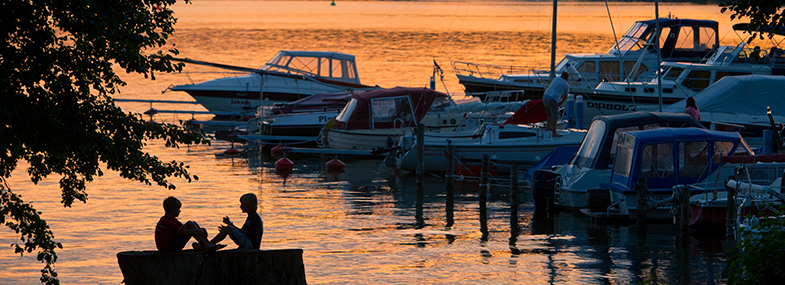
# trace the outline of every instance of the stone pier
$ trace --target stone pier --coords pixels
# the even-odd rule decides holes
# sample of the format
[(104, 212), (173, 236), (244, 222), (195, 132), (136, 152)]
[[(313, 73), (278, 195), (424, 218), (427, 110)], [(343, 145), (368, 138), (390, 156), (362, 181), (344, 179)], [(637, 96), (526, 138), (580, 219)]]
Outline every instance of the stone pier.
[(117, 254), (118, 262), (124, 277), (124, 283), (128, 285), (143, 284), (147, 285), (158, 284), (186, 284), (190, 285), (197, 284), (203, 285), (218, 284), (307, 284), (302, 256), (303, 249), (261, 250), (222, 250), (206, 255), (199, 251), (187, 250), (177, 253), (160, 253), (156, 251), (135, 251), (121, 252)]

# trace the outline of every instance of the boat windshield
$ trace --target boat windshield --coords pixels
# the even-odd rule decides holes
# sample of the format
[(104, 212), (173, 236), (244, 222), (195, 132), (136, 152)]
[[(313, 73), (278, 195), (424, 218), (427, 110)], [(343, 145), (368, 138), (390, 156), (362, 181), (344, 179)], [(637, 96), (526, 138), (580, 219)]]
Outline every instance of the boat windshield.
[(632, 165), (634, 154), (634, 146), (635, 140), (633, 136), (625, 133), (620, 137), (616, 146), (617, 148), (617, 152), (614, 164), (613, 173), (619, 175), (626, 177), (630, 177), (630, 172), (633, 168)]
[(349, 122), (349, 120), (354, 111), (358, 104), (358, 100), (354, 98), (352, 98), (347, 104), (341, 112), (336, 118), (336, 120), (343, 122)]
[(578, 151), (572, 160), (570, 164), (577, 166), (578, 168), (591, 167), (596, 159), (601, 145), (607, 129), (606, 122), (601, 120), (596, 120), (591, 125)]
[(264, 66), (260, 69), (267, 71), (271, 71), (315, 77), (329, 78), (329, 79), (355, 83), (359, 83), (356, 73), (356, 68), (352, 60), (334, 58), (327, 56), (317, 56), (293, 55), (286, 52), (279, 52)]
[(612, 46), (608, 53), (613, 54), (621, 53), (625, 53), (628, 51), (635, 51), (640, 49), (646, 46), (650, 33), (645, 33), (647, 29), (648, 24), (641, 22), (636, 22), (622, 37), (619, 41), (617, 45)]
[(449, 97), (437, 97), (439, 98), (435, 98), (428, 112), (433, 111), (443, 111), (446, 109), (444, 108), (453, 107), (456, 105), (453, 100)]

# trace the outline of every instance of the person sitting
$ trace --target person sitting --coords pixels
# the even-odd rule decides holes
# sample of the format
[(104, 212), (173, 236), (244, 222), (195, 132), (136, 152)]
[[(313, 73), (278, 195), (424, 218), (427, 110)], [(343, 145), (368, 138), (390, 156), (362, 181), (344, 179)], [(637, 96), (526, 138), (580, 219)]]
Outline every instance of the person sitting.
[(700, 122), (700, 112), (693, 97), (688, 97), (686, 103), (686, 107), (684, 113), (688, 114), (692, 117), (697, 121)]
[(761, 59), (761, 54), (760, 56), (761, 51), (759, 46), (755, 46), (753, 50), (750, 54), (749, 59), (751, 63), (759, 63)]
[(181, 211), (182, 204), (177, 198), (170, 196), (164, 200), (163, 207), (165, 211), (165, 215), (160, 218), (155, 230), (155, 238), (156, 246), (159, 252), (172, 253), (181, 251), (192, 236), (196, 239), (205, 252), (212, 252), (224, 247), (225, 245), (211, 243), (207, 238), (207, 229), (201, 228), (196, 222), (190, 221), (183, 225), (177, 218)]
[(211, 241), (211, 243), (218, 243), (228, 236), (237, 244), (240, 249), (259, 249), (263, 233), (263, 222), (257, 211), (257, 196), (252, 193), (248, 193), (241, 196), (240, 201), (240, 207), (243, 213), (247, 213), (247, 217), (242, 227), (238, 228), (231, 222), (228, 216), (223, 217), (223, 222), (227, 226), (219, 226), (220, 231)]
[(546, 109), (546, 122), (547, 124), (546, 129), (552, 130), (552, 137), (560, 137), (562, 136), (556, 133), (556, 126), (559, 115), (558, 110), (560, 105), (567, 99), (567, 95), (569, 92), (570, 87), (567, 81), (569, 78), (569, 72), (563, 72), (560, 77), (554, 78), (544, 93), (542, 102)]

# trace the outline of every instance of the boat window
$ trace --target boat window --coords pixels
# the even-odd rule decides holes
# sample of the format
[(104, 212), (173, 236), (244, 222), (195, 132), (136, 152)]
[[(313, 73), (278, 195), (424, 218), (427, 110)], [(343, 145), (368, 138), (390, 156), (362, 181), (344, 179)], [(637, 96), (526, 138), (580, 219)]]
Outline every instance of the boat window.
[(323, 58), (319, 58), (320, 63), (319, 64), (318, 73), (317, 75), (324, 77), (332, 77), (330, 73), (330, 59), (325, 57), (321, 57)]
[(343, 122), (349, 122), (349, 120), (351, 116), (356, 108), (358, 104), (358, 103), (357, 99), (353, 98), (352, 98), (343, 109), (340, 114), (336, 117), (336, 120)]
[[(673, 44), (674, 39), (675, 41), (675, 35), (671, 35), (671, 28), (669, 27), (662, 27), (661, 29), (659, 41), (660, 49), (664, 49), (662, 48), (666, 46), (666, 43), (668, 43), (668, 46), (674, 45)], [(671, 42), (668, 42), (669, 39), (671, 39)]]
[(700, 141), (696, 142), (679, 142), (679, 176), (691, 178), (700, 177), (703, 175), (709, 162), (709, 143), (705, 141)]
[(673, 168), (673, 143), (662, 143), (660, 144), (653, 144), (645, 146), (642, 151), (641, 158), (641, 178), (669, 178), (674, 177)]
[(571, 161), (571, 164), (576, 166), (579, 168), (592, 167), (597, 157), (602, 142), (606, 132), (606, 122), (601, 120), (595, 120), (591, 125), (578, 151)]
[(619, 81), (620, 76), (620, 66), (619, 62), (614, 60), (615, 61), (600, 61), (599, 66), (599, 73), (603, 76), (610, 79), (610, 81)]
[(379, 123), (386, 123), (393, 122), (397, 120), (405, 122), (413, 122), (414, 120), (411, 104), (408, 96), (400, 96), (402, 97), (397, 97), (373, 99), (371, 101), (372, 121), (375, 125)]
[(641, 49), (646, 43), (650, 34), (644, 34), (648, 26), (646, 23), (637, 22), (622, 36), (617, 45), (612, 46), (608, 53), (615, 53), (619, 51), (633, 51)]
[(357, 79), (356, 70), (355, 65), (354, 67), (354, 62), (350, 60), (345, 60), (346, 68), (346, 75), (345, 77), (349, 79), (355, 80)]
[(272, 59), (268, 61), (266, 65), (262, 67), (263, 70), (274, 71), (275, 71), (282, 67), (286, 66), (291, 58), (291, 57), (288, 53), (282, 52), (278, 52)]
[(721, 161), (721, 157), (725, 156), (729, 156), (731, 155), (731, 151), (733, 148), (733, 142), (729, 142), (715, 141), (714, 146), (713, 163), (716, 165), (720, 164)]
[(332, 67), (330, 77), (337, 78), (345, 78), (346, 76), (345, 72), (344, 61), (335, 59), (333, 59), (332, 62)]
[(307, 75), (316, 75), (319, 71), (319, 58), (317, 57), (298, 56), (293, 58), (292, 59), (287, 66), (287, 72), (302, 74)]
[(582, 63), (577, 69), (580, 73), (596, 73), (596, 65), (594, 61), (586, 61)]
[(714, 48), (716, 43), (714, 39), (716, 38), (716, 32), (713, 28), (709, 27), (699, 27), (699, 38), (700, 44), (697, 50), (700, 51), (708, 51)]
[(686, 50), (691, 50), (695, 49), (696, 45), (700, 45), (699, 38), (699, 34), (694, 33), (693, 27), (685, 26), (681, 26), (679, 34), (679, 38), (676, 44), (675, 49)]
[(642, 63), (638, 66), (636, 70), (635, 66), (637, 62), (635, 61), (628, 61), (624, 62), (624, 69), (626, 74), (628, 75), (632, 75), (632, 80), (637, 82), (637, 78), (648, 71), (648, 69), (646, 65)]
[(694, 70), (689, 73), (681, 84), (686, 87), (691, 89), (695, 91), (700, 91), (706, 88), (710, 85), (711, 81), (711, 71), (704, 71)]
[(516, 138), (531, 137), (536, 136), (536, 134), (532, 132), (499, 132), (499, 139), (509, 139)]
[(613, 173), (621, 176), (630, 177), (630, 172), (633, 167), (632, 166), (634, 151), (634, 145), (635, 141), (633, 136), (625, 132), (619, 139), (618, 143), (615, 146), (618, 150), (617, 156), (615, 158)]
[(671, 67), (670, 69), (666, 70), (662, 78), (664, 80), (676, 80), (681, 75), (684, 70), (684, 68), (676, 67)]

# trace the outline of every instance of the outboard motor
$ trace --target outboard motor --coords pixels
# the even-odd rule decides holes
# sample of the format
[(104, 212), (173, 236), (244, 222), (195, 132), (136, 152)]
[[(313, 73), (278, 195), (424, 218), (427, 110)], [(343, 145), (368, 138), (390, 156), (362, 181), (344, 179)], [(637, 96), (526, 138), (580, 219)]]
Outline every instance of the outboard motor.
[(590, 212), (605, 212), (612, 203), (611, 198), (611, 194), (609, 189), (601, 188), (596, 189), (589, 189), (586, 194), (585, 203)]

